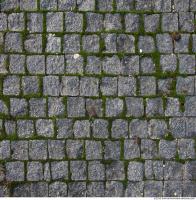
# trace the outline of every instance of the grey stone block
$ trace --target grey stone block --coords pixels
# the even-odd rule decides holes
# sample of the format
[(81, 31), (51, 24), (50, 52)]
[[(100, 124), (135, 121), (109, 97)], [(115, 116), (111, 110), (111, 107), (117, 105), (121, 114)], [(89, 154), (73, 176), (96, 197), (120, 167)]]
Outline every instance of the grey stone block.
[(90, 181), (104, 181), (105, 179), (105, 168), (104, 164), (102, 164), (98, 161), (90, 161), (88, 164), (88, 177)]
[(182, 189), (183, 189), (182, 187), (183, 183), (179, 181), (166, 181), (164, 182), (163, 195), (165, 197), (182, 197)]
[(115, 119), (112, 123), (111, 133), (111, 137), (114, 138), (128, 138), (128, 121), (121, 119)]
[(177, 67), (177, 59), (175, 55), (173, 54), (169, 55), (161, 55), (160, 61), (160, 65), (162, 69), (163, 72), (175, 72)]
[(102, 145), (100, 141), (91, 141), (87, 140), (86, 142), (85, 140), (85, 146), (86, 160), (95, 160), (102, 159)]
[(64, 76), (62, 77), (61, 86), (61, 95), (64, 96), (78, 96), (79, 94), (79, 77), (74, 76), (68, 77), (70, 76)]
[(60, 84), (59, 77), (57, 76), (45, 76), (43, 79), (43, 92), (45, 96), (58, 96), (60, 92), (60, 86), (59, 88)]
[(156, 161), (150, 160), (146, 160), (145, 163), (144, 168), (145, 166), (145, 177), (149, 180), (163, 180), (164, 175), (163, 172), (164, 168), (164, 164), (163, 161), (158, 161), (154, 160)]
[(184, 112), (185, 116), (196, 116), (196, 108), (195, 110), (196, 106), (196, 100), (195, 102), (196, 98), (195, 96), (188, 96), (190, 97), (186, 97), (185, 100), (185, 114)]
[(99, 52), (100, 47), (99, 42), (100, 44), (100, 39), (98, 35), (92, 34), (94, 35), (84, 35), (82, 38), (82, 46), (84, 51), (90, 53), (95, 53)]
[(107, 160), (116, 160), (120, 159), (121, 148), (120, 143), (119, 141), (105, 141), (104, 144), (104, 159)]
[(69, 35), (71, 34), (65, 34), (64, 37), (64, 53), (78, 53), (80, 50), (80, 35), (75, 34)]
[(87, 186), (87, 197), (104, 197), (105, 195), (105, 189), (104, 182), (90, 182)]
[(175, 158), (176, 154), (177, 147), (177, 143), (176, 141), (172, 141), (160, 140), (159, 145), (159, 153), (162, 158), (166, 159), (170, 159)]
[(173, 32), (178, 31), (178, 13), (165, 13), (163, 14), (162, 15), (162, 31), (167, 32)]
[(65, 28), (67, 32), (82, 32), (83, 28), (83, 15), (79, 13), (70, 12), (66, 12), (68, 13), (65, 13)]
[(17, 123), (17, 134), (19, 138), (29, 138), (33, 136), (35, 132), (34, 125), (32, 120), (18, 120)]
[(140, 78), (140, 94), (145, 96), (156, 95), (156, 78), (153, 76), (143, 76), (141, 77)]
[(70, 119), (58, 119), (56, 120), (57, 134), (57, 138), (59, 139), (64, 138), (68, 138), (73, 136), (73, 121)]
[(186, 122), (184, 118), (171, 118), (169, 121), (169, 129), (171, 132), (173, 136), (173, 137), (178, 138), (185, 137), (186, 133), (185, 126), (186, 128)]
[(66, 145), (66, 149), (67, 155), (69, 159), (79, 159), (83, 158), (84, 154), (83, 156), (84, 152), (84, 142), (81, 140), (67, 140)]
[(116, 31), (122, 29), (121, 18), (119, 14), (106, 14), (105, 16), (104, 23), (106, 32), (107, 31)]
[(183, 196), (186, 197), (192, 197), (196, 195), (195, 189), (196, 185), (194, 181), (185, 181), (183, 185)]
[(6, 180), (8, 181), (12, 181), (16, 182), (20, 181), (24, 181), (24, 163), (19, 161), (15, 161), (17, 162), (8, 162), (5, 164), (6, 168)]
[(76, 5), (76, 0), (58, 0), (58, 10), (63, 11), (71, 11), (75, 9)]
[(100, 87), (102, 94), (102, 95), (106, 96), (110, 96), (117, 95), (117, 78), (115, 77), (103, 77), (101, 83)]
[(75, 55), (67, 55), (65, 56), (66, 60), (66, 72), (70, 74), (83, 74), (83, 62), (84, 60), (82, 56), (78, 54), (73, 54)]
[(28, 141), (12, 141), (11, 144), (11, 154), (12, 152), (11, 156), (13, 160), (28, 160)]
[(124, 190), (123, 183), (118, 181), (107, 181), (106, 183), (105, 196), (108, 197), (123, 197), (124, 195)]
[(25, 183), (23, 184), (19, 184), (13, 188), (13, 197), (29, 197), (31, 195), (30, 192), (30, 184), (29, 183)]
[(153, 37), (149, 36), (139, 36), (138, 47), (139, 51), (145, 53), (151, 53), (155, 51), (155, 43)]
[(162, 138), (164, 137), (168, 130), (167, 129), (167, 124), (165, 120), (159, 119), (151, 119), (148, 124), (148, 132), (149, 136), (153, 139), (157, 139)]
[(102, 33), (101, 36), (102, 41), (104, 46), (101, 50), (107, 53), (116, 53), (117, 51), (117, 46), (116, 42), (117, 38), (117, 34), (115, 33)]
[(29, 101), (29, 106), (30, 116), (33, 117), (37, 117), (35, 118), (42, 117), (46, 117), (46, 99), (42, 98), (31, 98)]
[(126, 106), (127, 113), (126, 116), (129, 117), (131, 116), (136, 117), (142, 117), (144, 114), (144, 105), (143, 100), (142, 98), (134, 97), (127, 97), (125, 98)]
[(156, 141), (154, 141), (150, 139), (142, 139), (141, 142), (141, 157), (145, 159), (154, 159), (158, 157), (158, 147)]
[(195, 159), (196, 155), (195, 148), (195, 141), (192, 139), (179, 139), (178, 142), (178, 149), (179, 157), (182, 159)]
[(178, 98), (169, 97), (168, 99), (167, 97), (166, 103), (165, 116), (182, 116), (182, 112), (180, 110), (180, 103), (178, 99)]
[(111, 57), (106, 57), (103, 59), (102, 68), (104, 73), (108, 74), (117, 75), (121, 73), (122, 71), (119, 57), (118, 57), (115, 55)]
[(8, 135), (14, 135), (16, 132), (16, 122), (13, 120), (6, 120), (4, 123), (6, 135), (10, 136)]
[(15, 98), (11, 98), (10, 101), (10, 112), (11, 116), (26, 116), (27, 114), (28, 109), (27, 107), (27, 103), (26, 99), (20, 98), (22, 99)]
[(159, 181), (146, 181), (144, 184), (144, 196), (147, 197), (161, 197), (163, 194), (163, 182)]
[(6, 140), (2, 141), (0, 143), (0, 159), (2, 160), (9, 159), (11, 154), (10, 143), (10, 141)]
[(194, 67), (196, 62), (195, 60), (195, 56), (193, 55), (181, 54), (178, 56), (179, 60), (179, 72), (183, 74), (195, 74), (195, 67)]
[(85, 72), (88, 74), (94, 74), (98, 75), (96, 74), (101, 74), (102, 67), (102, 63), (100, 58), (96, 56), (88, 56), (87, 59), (87, 63), (85, 67)]
[(124, 56), (121, 61), (122, 69), (123, 67), (122, 74), (125, 75), (135, 75), (139, 74), (139, 56), (135, 55), (137, 56)]
[(186, 32), (194, 32), (194, 14), (190, 12), (183, 12), (179, 13), (179, 26), (181, 31)]
[(81, 11), (93, 11), (95, 8), (95, 0), (77, 0), (78, 9)]
[(140, 23), (139, 24), (140, 20), (140, 16), (137, 14), (126, 14), (125, 17), (125, 26), (126, 32), (138, 32)]
[(116, 0), (116, 9), (119, 11), (128, 11), (133, 9), (134, 7), (134, 0)]
[(42, 55), (33, 55), (31, 56), (27, 56), (26, 65), (27, 63), (27, 69), (30, 74), (45, 74), (45, 57)]
[(160, 15), (158, 14), (152, 14), (150, 15), (144, 15), (144, 28), (146, 32), (154, 32), (158, 31), (160, 23)]
[(177, 77), (176, 90), (177, 94), (184, 95), (194, 95), (194, 76), (189, 76), (187, 77)]
[(27, 165), (27, 180), (30, 181), (41, 181), (43, 178), (43, 166), (41, 162), (37, 162), (33, 161), (34, 162), (28, 162)]
[(48, 57), (47, 55), (46, 62), (46, 74), (64, 74), (65, 72), (65, 65), (64, 56), (59, 56), (61, 55), (57, 56), (49, 55)]
[(56, 181), (56, 182), (51, 183), (49, 186), (49, 197), (67, 197), (67, 184), (63, 182)]
[(135, 53), (135, 44), (134, 46), (135, 41), (135, 37), (132, 35), (123, 34), (119, 34), (117, 37), (117, 41), (116, 42), (117, 46), (117, 50), (118, 52), (127, 53)]
[(60, 98), (56, 97), (49, 97), (48, 100), (48, 116), (50, 117), (59, 116), (63, 116), (65, 113), (65, 107), (63, 102), (63, 98), (61, 96)]
[(48, 158), (47, 147), (47, 141), (43, 140), (30, 140), (29, 143), (29, 158), (32, 160), (46, 160)]
[(92, 128), (93, 137), (96, 138), (108, 138), (109, 134), (108, 127), (109, 125), (108, 121), (107, 121), (103, 119), (95, 119), (93, 123)]
[(26, 95), (37, 94), (38, 92), (38, 95), (40, 91), (39, 84), (39, 79), (35, 76), (24, 76), (22, 79), (22, 86), (23, 94)]
[(1, 13), (0, 16), (0, 20), (1, 26), (0, 27), (0, 31), (6, 31), (8, 27), (7, 23), (8, 19), (6, 18), (8, 18), (6, 13)]
[(95, 99), (91, 98), (93, 99), (86, 99), (86, 109), (88, 116), (92, 118), (97, 117), (102, 117), (103, 115), (103, 105), (102, 107), (103, 102), (102, 99)]
[(112, 163), (111, 164), (107, 164), (106, 167), (106, 180), (124, 180), (125, 178), (124, 163), (121, 161), (112, 161)]
[(143, 197), (144, 183), (145, 182), (141, 181), (139, 182), (128, 182), (125, 192), (125, 197)]
[(158, 94), (160, 94), (167, 95), (171, 93), (172, 91), (172, 85), (174, 80), (171, 78), (167, 78), (165, 79), (159, 79), (158, 82), (158, 92), (157, 90)]
[(54, 128), (53, 121), (50, 119), (38, 119), (36, 122), (36, 129), (37, 135), (44, 137), (52, 137), (54, 134)]
[[(94, 13), (86, 13), (86, 31), (89, 32), (99, 32), (103, 30), (103, 24), (104, 26), (103, 20), (103, 16), (102, 14)], [(101, 5), (101, 3), (99, 2), (97, 3)]]
[(6, 95), (11, 95), (18, 96), (20, 93), (20, 79), (19, 77), (14, 75), (9, 75), (11, 76), (8, 76), (4, 79), (3, 84), (3, 94)]
[(67, 100), (67, 113), (68, 117), (84, 117), (85, 115), (85, 102), (84, 98), (80, 97), (68, 97)]
[(163, 102), (162, 98), (158, 97), (156, 98), (147, 98), (146, 101), (147, 104), (146, 109), (146, 115), (149, 116), (163, 116), (164, 112), (163, 107)]
[(75, 181), (82, 180), (86, 180), (87, 178), (87, 168), (86, 161), (71, 161), (70, 163), (71, 179)]
[(141, 72), (146, 74), (150, 74), (155, 72), (155, 64), (152, 59), (151, 57), (142, 57), (144, 58), (140, 58), (140, 66)]
[(62, 32), (63, 30), (63, 13), (61, 12), (48, 12), (46, 15), (46, 26), (47, 32)]
[(67, 180), (68, 178), (68, 162), (66, 161), (58, 161), (60, 162), (55, 161), (51, 163), (51, 170), (52, 180)]
[(24, 49), (29, 53), (42, 53), (43, 49), (42, 42), (42, 35), (40, 34), (31, 34), (27, 35), (27, 36), (24, 42)]
[(189, 51), (189, 46), (190, 34), (181, 34), (181, 38), (180, 40), (175, 42), (174, 47), (175, 45), (175, 50), (174, 48), (175, 53), (188, 53)]
[(27, 20), (28, 18), (27, 25), (27, 30), (31, 33), (32, 33), (39, 32), (37, 33), (43, 32), (43, 14), (41, 13), (27, 13)]
[(52, 159), (57, 160), (64, 159), (65, 155), (65, 141), (61, 140), (48, 140), (48, 148), (49, 158)]
[(37, 9), (37, 0), (21, 0), (20, 3), (20, 9), (23, 11), (36, 11)]
[(68, 186), (68, 196), (71, 197), (85, 197), (86, 195), (86, 188), (87, 190), (86, 186), (86, 182), (72, 182), (74, 183), (69, 183)]
[(47, 42), (45, 51), (48, 53), (59, 53), (61, 52), (61, 48), (62, 44), (61, 45), (62, 40), (61, 37), (57, 37), (52, 34), (48, 34), (50, 35), (47, 35)]
[(138, 143), (134, 140), (125, 140), (124, 143), (124, 159), (128, 160), (131, 159), (139, 158), (140, 156), (140, 149), (139, 144), (136, 144)]
[(74, 133), (75, 138), (83, 138), (90, 137), (90, 130), (91, 132), (90, 127), (90, 122), (87, 120), (80, 120), (82, 121), (77, 120), (77, 122), (76, 120), (73, 127)]
[(38, 182), (36, 183), (31, 183), (30, 188), (31, 193), (31, 197), (47, 197), (48, 195), (48, 183), (44, 182)]
[(97, 6), (99, 11), (112, 11), (113, 9), (113, 1), (111, 0), (101, 0), (97, 2), (99, 4)]
[(182, 180), (183, 176), (183, 164), (178, 162), (172, 161), (167, 161), (165, 162), (164, 171), (164, 180)]
[(133, 138), (137, 137), (142, 138), (147, 138), (148, 136), (148, 124), (146, 120), (134, 119), (130, 122), (129, 127), (130, 137)]
[(177, 11), (183, 12), (184, 11), (189, 11), (189, 3), (187, 3), (182, 0), (174, 0), (174, 10)]
[(12, 13), (8, 15), (8, 29), (11, 31), (23, 31), (25, 27), (24, 20), (24, 13)]
[(131, 181), (142, 181), (144, 177), (144, 167), (143, 163), (137, 162), (129, 162), (127, 176), (128, 176), (128, 180)]
[(57, 8), (57, 0), (41, 0), (40, 2), (40, 6), (41, 10), (56, 10)]
[(111, 99), (107, 98), (106, 101), (106, 116), (109, 117), (115, 117), (120, 115), (121, 114), (122, 114), (124, 106), (124, 104), (123, 100), (119, 98), (115, 98)]
[(118, 96), (135, 96), (136, 94), (136, 81), (134, 77), (121, 77), (121, 75), (118, 79)]
[(90, 77), (82, 77), (80, 80), (80, 95), (83, 96), (99, 96), (99, 80), (98, 78)]
[(163, 33), (165, 34), (157, 34), (156, 36), (157, 48), (160, 53), (172, 53), (173, 51), (173, 44), (171, 36), (167, 33)]
[(184, 178), (183, 176), (184, 180), (195, 180), (196, 178), (196, 166), (195, 168), (196, 164), (195, 166), (196, 162), (194, 161), (189, 161), (185, 163), (184, 168)]
[(9, 71), (14, 74), (24, 74), (25, 70), (25, 56), (23, 55), (18, 55), (12, 54), (14, 55), (10, 55), (9, 58)]

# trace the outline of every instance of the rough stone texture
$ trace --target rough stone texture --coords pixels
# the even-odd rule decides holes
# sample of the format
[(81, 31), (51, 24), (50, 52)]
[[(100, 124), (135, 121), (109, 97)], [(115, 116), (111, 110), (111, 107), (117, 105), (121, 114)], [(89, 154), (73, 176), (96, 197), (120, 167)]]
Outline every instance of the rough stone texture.
[(196, 43), (195, 24), (196, 0), (0, 0), (0, 138), (0, 196), (27, 197), (168, 197), (196, 197), (195, 187), (196, 173), (195, 163), (196, 155), (195, 143), (196, 129), (196, 90), (195, 63)]

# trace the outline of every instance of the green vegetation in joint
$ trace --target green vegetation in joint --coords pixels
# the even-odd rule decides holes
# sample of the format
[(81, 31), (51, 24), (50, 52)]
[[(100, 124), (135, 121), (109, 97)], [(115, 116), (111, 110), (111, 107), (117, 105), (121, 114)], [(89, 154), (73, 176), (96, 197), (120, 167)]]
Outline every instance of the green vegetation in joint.
[(178, 97), (180, 105), (180, 111), (183, 112), (185, 111), (185, 107), (184, 106), (185, 102), (185, 98), (187, 98), (183, 95), (178, 95)]
[(185, 160), (180, 159), (179, 154), (177, 151), (175, 158), (175, 161), (183, 164), (185, 163)]
[(176, 140), (175, 139), (171, 133), (169, 131), (168, 133), (164, 135), (164, 139), (170, 141)]

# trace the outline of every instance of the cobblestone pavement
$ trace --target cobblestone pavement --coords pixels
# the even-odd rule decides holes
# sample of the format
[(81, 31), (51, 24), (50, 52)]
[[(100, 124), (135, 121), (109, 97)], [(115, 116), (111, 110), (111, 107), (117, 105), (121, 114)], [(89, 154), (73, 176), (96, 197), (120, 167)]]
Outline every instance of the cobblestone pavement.
[(133, 196), (159, 197), (166, 196), (181, 197), (196, 196), (196, 65), (195, 61), (196, 45), (196, 0), (0, 0), (0, 112), (0, 196)]

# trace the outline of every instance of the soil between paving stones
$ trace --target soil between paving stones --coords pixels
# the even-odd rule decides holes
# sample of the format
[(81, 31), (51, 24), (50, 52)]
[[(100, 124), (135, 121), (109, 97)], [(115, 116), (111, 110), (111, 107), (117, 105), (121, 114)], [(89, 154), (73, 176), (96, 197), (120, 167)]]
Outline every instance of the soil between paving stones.
[(28, 197), (44, 196), (93, 197), (97, 196), (154, 197), (191, 197), (196, 196), (196, 56), (196, 0), (190, 0), (11, 0), (0, 0), (0, 196)]

